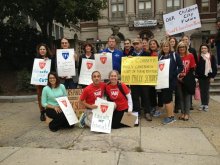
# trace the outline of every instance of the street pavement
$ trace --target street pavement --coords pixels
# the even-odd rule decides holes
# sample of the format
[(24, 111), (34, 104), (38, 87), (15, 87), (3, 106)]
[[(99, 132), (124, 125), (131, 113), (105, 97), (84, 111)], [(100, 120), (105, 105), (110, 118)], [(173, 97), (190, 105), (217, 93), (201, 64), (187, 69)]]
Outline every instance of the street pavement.
[(15, 98), (7, 101), (0, 98), (0, 165), (40, 165), (65, 165), (69, 164), (80, 165), (174, 165), (220, 165), (220, 112), (219, 110), (220, 96), (212, 96), (210, 103), (210, 112), (199, 111), (199, 101), (193, 101), (194, 109), (191, 113), (189, 121), (182, 121), (178, 120), (174, 123), (167, 125), (160, 124), (164, 116), (154, 117), (151, 123), (142, 118), (138, 127), (130, 128), (123, 128), (114, 130), (109, 134), (91, 132), (88, 128), (81, 129), (77, 127), (70, 129), (63, 129), (56, 132), (51, 132), (46, 123), (39, 120), (39, 112), (37, 102), (30, 99), (20, 98), (16, 100)]

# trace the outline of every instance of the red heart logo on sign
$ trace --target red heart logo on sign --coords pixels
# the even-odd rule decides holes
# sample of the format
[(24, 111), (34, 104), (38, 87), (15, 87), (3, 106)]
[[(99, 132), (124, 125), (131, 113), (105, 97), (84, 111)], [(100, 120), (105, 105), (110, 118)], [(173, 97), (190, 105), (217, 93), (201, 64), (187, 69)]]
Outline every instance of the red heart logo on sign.
[(44, 61), (40, 62), (39, 61), (39, 66), (42, 70), (45, 66), (46, 64), (46, 62), (42, 62)]
[(163, 64), (159, 64), (159, 69), (162, 71), (164, 67), (164, 62)]
[(100, 56), (100, 62), (101, 60), (102, 64), (105, 64), (107, 60), (107, 57), (106, 56), (102, 56), (101, 58)]
[(91, 69), (93, 65), (93, 63), (89, 62), (86, 63), (88, 69)]
[(65, 107), (67, 107), (67, 103), (66, 100), (61, 100), (61, 101)]
[(108, 105), (100, 105), (100, 106), (102, 113), (105, 113), (107, 111), (108, 107)]

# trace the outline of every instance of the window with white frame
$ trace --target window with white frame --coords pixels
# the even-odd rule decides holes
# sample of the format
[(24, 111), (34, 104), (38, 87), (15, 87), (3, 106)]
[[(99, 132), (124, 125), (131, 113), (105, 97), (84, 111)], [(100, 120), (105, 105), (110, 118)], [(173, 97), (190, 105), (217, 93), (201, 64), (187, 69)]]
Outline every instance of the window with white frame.
[(210, 4), (210, 0), (201, 0), (201, 12), (209, 12), (210, 10), (210, 6), (209, 8)]
[(139, 16), (150, 16), (151, 18), (152, 14), (152, 1), (150, 0), (139, 0), (138, 3), (138, 12)]
[(111, 4), (111, 8), (112, 18), (123, 18), (124, 16), (124, 0), (110, 0)]
[(167, 0), (166, 6), (167, 8), (167, 13), (172, 12), (181, 8), (181, 0)]

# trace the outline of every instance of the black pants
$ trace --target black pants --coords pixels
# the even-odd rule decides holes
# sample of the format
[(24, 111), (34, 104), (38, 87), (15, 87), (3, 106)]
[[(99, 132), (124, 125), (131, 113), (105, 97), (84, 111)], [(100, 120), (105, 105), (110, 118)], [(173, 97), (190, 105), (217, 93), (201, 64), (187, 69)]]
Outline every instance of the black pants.
[(133, 104), (133, 111), (138, 112), (140, 116), (141, 109), (140, 102), (140, 98), (142, 99), (143, 105), (142, 103), (145, 113), (150, 113), (150, 108), (149, 87), (145, 85), (132, 85), (131, 88), (131, 92)]
[(123, 127), (127, 127), (127, 126), (121, 123), (120, 123), (124, 113), (125, 112), (129, 111), (126, 109), (127, 110), (119, 111), (115, 110), (113, 113), (112, 124), (112, 128), (115, 129), (122, 128)]
[(209, 94), (210, 82), (209, 78), (204, 78), (206, 79), (199, 79), (200, 92), (201, 98), (201, 105), (208, 105), (209, 103)]
[(63, 112), (59, 113), (58, 113), (53, 109), (48, 108), (47, 110), (46, 108), (46, 114), (48, 117), (53, 119), (49, 124), (49, 128), (53, 130), (54, 129), (59, 129), (61, 127), (69, 127), (69, 124)]

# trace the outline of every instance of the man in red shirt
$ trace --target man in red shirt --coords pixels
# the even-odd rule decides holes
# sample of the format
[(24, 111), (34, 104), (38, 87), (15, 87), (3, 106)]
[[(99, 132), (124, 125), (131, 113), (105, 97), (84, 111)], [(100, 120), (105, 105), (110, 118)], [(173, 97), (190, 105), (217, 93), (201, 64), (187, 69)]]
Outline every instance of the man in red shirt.
[(80, 127), (84, 127), (85, 125), (85, 124), (90, 127), (91, 125), (92, 113), (92, 109), (94, 109), (98, 107), (95, 105), (95, 101), (97, 97), (101, 98), (104, 96), (105, 86), (106, 86), (105, 83), (101, 82), (101, 75), (99, 71), (94, 71), (91, 76), (92, 78), (93, 83), (88, 86), (85, 88), (84, 88), (79, 100), (81, 104), (82, 104), (87, 108), (86, 112), (82, 114), (80, 118), (79, 125)]

